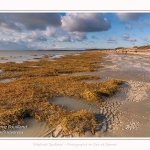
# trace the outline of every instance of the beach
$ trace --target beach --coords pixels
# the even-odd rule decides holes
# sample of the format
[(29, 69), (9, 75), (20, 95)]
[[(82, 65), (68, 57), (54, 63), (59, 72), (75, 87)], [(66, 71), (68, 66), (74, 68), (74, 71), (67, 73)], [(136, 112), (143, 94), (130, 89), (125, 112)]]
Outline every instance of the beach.
[[(97, 80), (85, 80), (86, 83), (101, 83), (101, 82), (113, 79), (121, 80), (125, 83), (121, 85), (121, 89), (114, 94), (113, 96), (104, 98), (105, 102), (105, 105), (100, 105), (88, 103), (84, 99), (78, 100), (76, 98), (72, 98), (63, 96), (63, 97), (58, 96), (51, 99), (51, 103), (59, 106), (70, 111), (70, 110), (79, 111), (84, 109), (93, 114), (94, 114), (96, 121), (96, 125), (95, 134), (93, 134), (87, 130), (84, 135), (80, 135), (76, 132), (71, 134), (68, 136), (64, 136), (62, 133), (62, 128), (60, 124), (55, 128), (50, 127), (44, 122), (38, 122), (37, 120), (30, 118), (25, 118), (24, 126), (28, 126), (26, 128), (12, 129), (10, 130), (21, 131), (19, 132), (14, 132), (14, 134), (11, 132), (5, 134), (1, 132), (0, 137), (60, 137), (58, 138), (67, 137), (73, 138), (76, 137), (92, 138), (97, 137), (111, 137), (109, 138), (118, 137), (149, 137), (150, 133), (150, 127), (149, 129), (150, 121), (150, 92), (150, 78), (149, 80), (150, 72), (150, 68), (149, 66), (150, 62), (149, 57), (149, 53), (139, 53), (117, 54), (113, 52), (107, 52), (107, 56), (104, 56), (101, 64), (103, 67), (91, 72), (73, 72), (72, 75), (86, 75), (97, 76), (101, 78)], [(1, 82), (5, 83), (11, 80), (2, 79)]]
[[(118, 121), (113, 121), (114, 125), (113, 129), (106, 132), (101, 133), (101, 132), (97, 133), (96, 137), (149, 137), (150, 133), (149, 125), (150, 123), (150, 101), (149, 103), (150, 95), (149, 93), (150, 89), (150, 82), (149, 77), (150, 73), (149, 62), (150, 64), (149, 57), (150, 53), (132, 53), (125, 55), (127, 54), (118, 54), (110, 53), (109, 55), (104, 58), (104, 68), (99, 71), (96, 72), (96, 74), (101, 74), (99, 75), (103, 78), (115, 78), (123, 80), (128, 85), (124, 87), (122, 93), (126, 93), (123, 95), (119, 92), (113, 99), (113, 101), (115, 101), (120, 102), (117, 109), (114, 110), (117, 111), (118, 115), (118, 120), (116, 119)], [(115, 103), (111, 101), (110, 103)], [(114, 117), (117, 118), (117, 116)], [(87, 136), (89, 136), (88, 133)]]

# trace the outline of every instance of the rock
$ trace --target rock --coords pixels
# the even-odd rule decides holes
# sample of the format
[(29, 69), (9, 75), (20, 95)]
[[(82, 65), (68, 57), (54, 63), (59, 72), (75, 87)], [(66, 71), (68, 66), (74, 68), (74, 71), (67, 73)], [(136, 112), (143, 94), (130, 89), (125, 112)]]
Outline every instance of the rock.
[(63, 126), (59, 125), (55, 128), (57, 129), (53, 132), (53, 136), (55, 137), (58, 137), (59, 135), (62, 131), (62, 127)]

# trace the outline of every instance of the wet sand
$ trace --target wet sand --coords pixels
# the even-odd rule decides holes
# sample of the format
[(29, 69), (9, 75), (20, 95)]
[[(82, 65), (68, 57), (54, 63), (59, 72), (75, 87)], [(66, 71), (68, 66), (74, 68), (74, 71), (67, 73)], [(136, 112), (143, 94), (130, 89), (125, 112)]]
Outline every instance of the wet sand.
[[(107, 77), (109, 78), (113, 78), (120, 79), (126, 82), (129, 87), (126, 89), (128, 89), (126, 93), (126, 98), (124, 101), (122, 96), (116, 95), (120, 100), (121, 104), (116, 111), (117, 111), (119, 115), (118, 119), (119, 121), (114, 120), (113, 125), (114, 123), (114, 128), (111, 130), (107, 132), (100, 134), (102, 133), (97, 133), (96, 137), (149, 137), (150, 135), (150, 92), (149, 94), (150, 88), (150, 68), (149, 66), (150, 62), (148, 54), (141, 54), (135, 55), (129, 54), (115, 54), (111, 53), (106, 57), (104, 59), (104, 68), (94, 74), (99, 75), (103, 78)], [(89, 136), (93, 136), (89, 133), (88, 133), (84, 136), (88, 137)]]
[[(125, 84), (122, 87), (120, 91), (116, 93), (116, 95), (108, 99), (106, 99), (106, 103), (103, 107), (96, 104), (89, 104), (83, 100), (78, 100), (66, 97), (58, 97), (52, 100), (52, 103), (59, 105), (67, 109), (76, 110), (86, 109), (95, 115), (97, 123), (96, 133), (93, 136), (88, 130), (82, 137), (90, 138), (99, 137), (149, 137), (150, 135), (150, 92), (149, 94), (150, 88), (150, 69), (149, 65), (150, 63), (149, 56), (144, 54), (122, 54), (108, 53), (107, 57), (103, 58), (103, 62), (104, 68), (101, 69), (95, 72), (85, 73), (75, 73), (78, 74), (84, 74), (97, 75), (101, 77), (101, 79), (97, 81), (99, 82), (113, 78), (123, 80)], [(30, 121), (25, 123), (29, 126), (23, 133), (18, 136), (16, 134), (12, 136), (15, 137), (64, 137), (62, 134), (62, 129), (59, 125), (55, 130), (47, 126), (46, 123), (37, 122), (36, 120), (30, 118)], [(77, 133), (73, 134), (67, 137), (80, 137)], [(7, 136), (1, 133), (0, 137), (5, 137)]]

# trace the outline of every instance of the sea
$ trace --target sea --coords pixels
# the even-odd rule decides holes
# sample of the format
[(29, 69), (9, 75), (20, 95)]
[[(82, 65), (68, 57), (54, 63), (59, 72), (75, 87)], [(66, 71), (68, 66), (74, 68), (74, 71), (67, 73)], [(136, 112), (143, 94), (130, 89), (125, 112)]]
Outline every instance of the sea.
[(52, 50), (47, 51), (43, 50), (0, 50), (0, 63), (12, 62), (21, 63), (25, 61), (38, 61), (38, 59), (44, 57), (45, 55), (50, 56), (49, 59), (51, 59), (55, 58), (60, 57), (67, 54), (77, 54), (83, 52), (82, 50), (78, 50), (74, 51), (76, 50), (65, 51), (59, 50), (61, 51), (57, 50), (54, 50), (50, 51)]

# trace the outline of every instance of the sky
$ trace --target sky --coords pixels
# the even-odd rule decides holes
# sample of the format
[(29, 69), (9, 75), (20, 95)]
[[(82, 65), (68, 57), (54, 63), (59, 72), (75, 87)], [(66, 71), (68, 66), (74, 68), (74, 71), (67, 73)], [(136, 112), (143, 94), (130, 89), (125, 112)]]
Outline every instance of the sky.
[(19, 12), (15, 13), (6, 13), (0, 12), (0, 50), (73, 50), (96, 49), (110, 49), (118, 47), (129, 47), (146, 45), (150, 45), (150, 13), (140, 12), (111, 12), (113, 13), (107, 12), (60, 12), (56, 13), (52, 12), (46, 12), (28, 13), (30, 12), (23, 13)]

